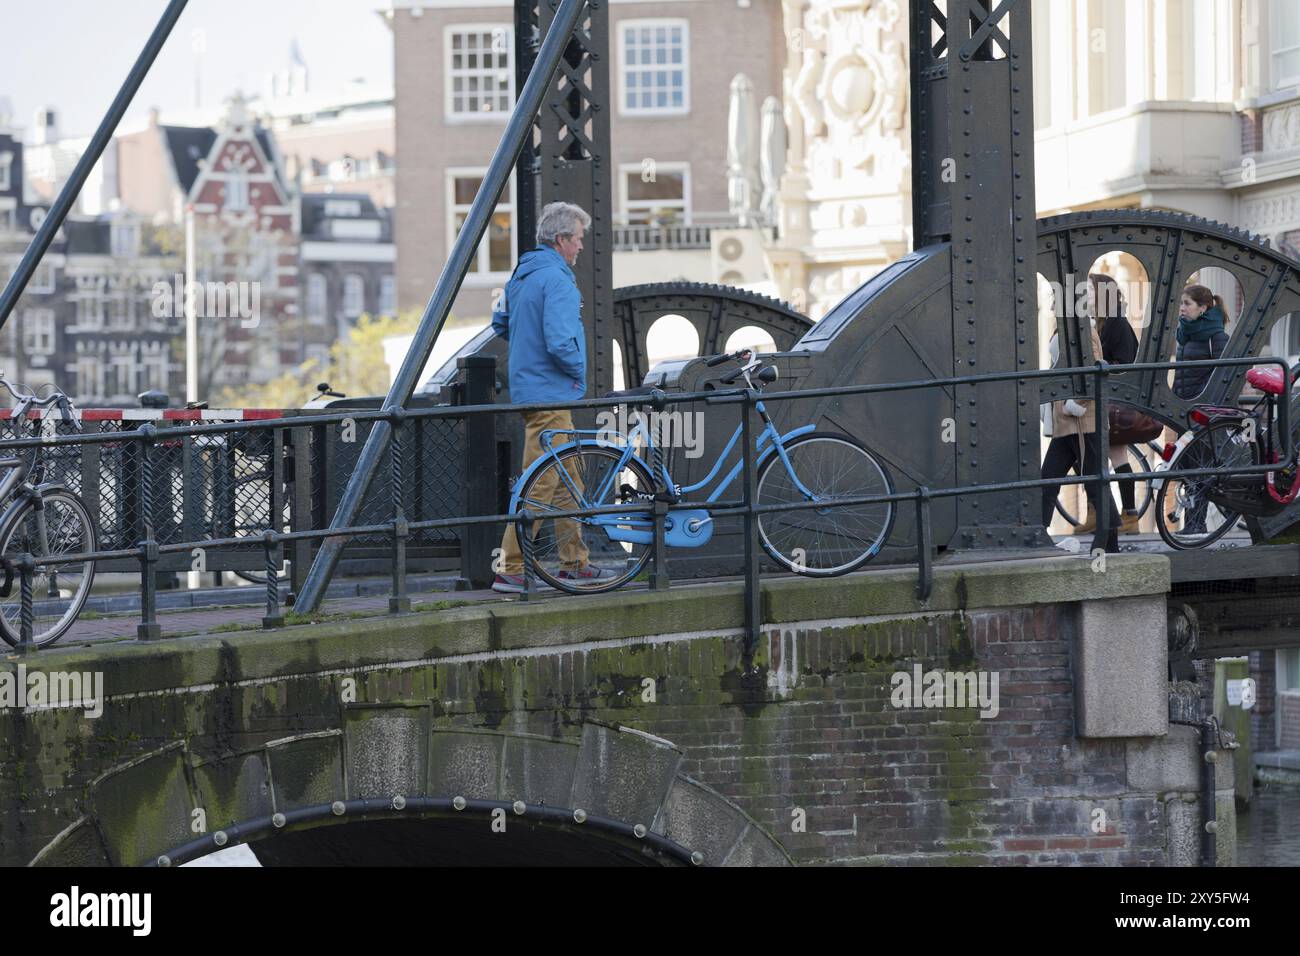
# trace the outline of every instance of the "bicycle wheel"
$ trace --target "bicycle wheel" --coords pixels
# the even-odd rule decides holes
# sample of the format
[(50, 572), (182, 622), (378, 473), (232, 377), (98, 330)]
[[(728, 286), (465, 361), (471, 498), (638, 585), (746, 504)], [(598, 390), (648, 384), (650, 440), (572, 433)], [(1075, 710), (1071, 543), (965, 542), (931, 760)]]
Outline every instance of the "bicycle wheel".
[[(1160, 460), (1160, 450), (1153, 442), (1129, 445), (1130, 463), (1135, 472), (1150, 472)], [(1135, 495), (1136, 513), (1139, 518), (1143, 517), (1151, 506), (1155, 496), (1151, 479), (1140, 482), (1143, 491), (1139, 502)]]
[[(896, 512), (893, 501), (866, 504), (763, 513), (758, 516), (760, 540), (770, 556), (784, 568), (806, 576), (831, 577), (850, 572), (873, 558), (889, 538)], [(835, 433), (814, 433), (795, 439), (784, 447), (795, 477), (820, 500), (830, 503), (838, 499), (894, 493), (888, 472), (857, 440)], [(807, 502), (779, 455), (773, 454), (765, 462), (757, 479), (758, 506)]]
[[(0, 553), (10, 557), (27, 552), (39, 558), (87, 553), (96, 550), (96, 535), (94, 525), (79, 498), (68, 491), (52, 491), (43, 496), (46, 550), (42, 545), (36, 502), (28, 499), (0, 533)], [(84, 561), (48, 567), (39, 567), (33, 577), (33, 611), (32, 642), (40, 648), (56, 642), (74, 623), (90, 592), (94, 577), (94, 561)], [(0, 636), (10, 645), (19, 645), (21, 638), (21, 579), (15, 572), (9, 597), (0, 598)]]
[[(1150, 471), (1152, 465), (1147, 456), (1148, 446), (1133, 444), (1127, 446), (1128, 462), (1134, 473)], [(1148, 479), (1142, 483), (1141, 502), (1137, 500), (1135, 488), (1135, 513), (1138, 518), (1144, 516), (1154, 499), (1151, 483)], [(1055, 509), (1071, 526), (1078, 526), (1082, 524), (1063, 504), (1059, 494), (1055, 502)], [(1134, 479), (1135, 487), (1139, 481)]]
[[(565, 512), (628, 503), (645, 505), (654, 497), (654, 483), (647, 467), (635, 457), (619, 468), (620, 452), (611, 448), (583, 445), (559, 453), (558, 460), (551, 458), (530, 477), (521, 491), (518, 506), (534, 515), (532, 544), (525, 551), (537, 576), (553, 587), (573, 594), (598, 593), (613, 590), (636, 577), (644, 568), (652, 554), (652, 523), (645, 511), (622, 522), (605, 517), (564, 518)], [(638, 540), (615, 540), (620, 536)]]
[(1055, 501), (1055, 509), (1065, 520), (1070, 526), (1077, 526), (1083, 523), (1073, 515), (1063, 504), (1060, 497), (1060, 491), (1067, 487), (1074, 487), (1072, 486), (1062, 486), (1058, 490), (1058, 495)]
[[(1202, 476), (1183, 479), (1167, 479), (1162, 482), (1157, 500), (1156, 522), (1161, 537), (1170, 547), (1181, 550), (1203, 548), (1216, 541), (1235, 526), (1240, 513), (1209, 502), (1208, 496), (1224, 476)], [(1170, 464), (1170, 470), (1201, 468), (1241, 467), (1259, 464), (1259, 445), (1244, 438), (1242, 423), (1235, 421), (1220, 421), (1210, 425), (1197, 435)]]

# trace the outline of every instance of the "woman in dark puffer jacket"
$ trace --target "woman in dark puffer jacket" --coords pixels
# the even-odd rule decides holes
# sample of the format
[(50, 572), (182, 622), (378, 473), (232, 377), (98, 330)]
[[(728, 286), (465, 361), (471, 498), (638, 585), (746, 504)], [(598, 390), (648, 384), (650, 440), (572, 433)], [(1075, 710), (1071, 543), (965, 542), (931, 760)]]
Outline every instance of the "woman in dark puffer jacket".
[[(1184, 288), (1180, 301), (1176, 361), (1189, 361), (1213, 359), (1222, 355), (1229, 337), (1226, 331), (1227, 320), (1222, 298), (1203, 285), (1190, 285)], [(1176, 370), (1172, 389), (1179, 398), (1195, 399), (1204, 389), (1214, 368), (1209, 367)], [(1202, 499), (1190, 504), (1184, 517), (1184, 533), (1202, 533), (1205, 529), (1208, 500)], [(1199, 462), (1185, 461), (1182, 467), (1195, 467)]]
[[(1206, 360), (1220, 357), (1228, 341), (1227, 318), (1221, 297), (1212, 293), (1208, 287), (1201, 285), (1190, 285), (1184, 288), (1180, 301), (1176, 361), (1189, 361)], [(1209, 367), (1176, 370), (1172, 389), (1179, 398), (1193, 399), (1202, 392), (1213, 370)]]

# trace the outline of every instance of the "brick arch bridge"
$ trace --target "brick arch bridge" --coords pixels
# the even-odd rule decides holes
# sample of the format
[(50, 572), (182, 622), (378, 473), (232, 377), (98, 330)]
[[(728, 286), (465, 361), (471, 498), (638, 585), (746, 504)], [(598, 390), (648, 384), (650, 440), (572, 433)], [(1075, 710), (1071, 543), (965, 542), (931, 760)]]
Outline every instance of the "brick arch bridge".
[[(173, 862), (246, 840), (266, 863), (405, 861), (504, 863), (552, 862), (754, 864), (1195, 863), (1205, 800), (1197, 728), (1171, 723), (1166, 626), (1169, 560), (1160, 555), (1111, 555), (1102, 574), (1087, 556), (936, 566), (932, 594), (918, 602), (910, 569), (876, 569), (832, 580), (772, 579), (762, 584), (763, 630), (754, 645), (742, 633), (743, 584), (725, 583), (321, 622), (282, 629), (69, 647), (0, 660), (0, 678), (90, 672), (103, 676), (102, 715), (79, 705), (0, 712), (0, 863), (149, 865), (165, 855)], [(992, 700), (924, 698), (920, 680), (932, 674), (998, 677)], [(1221, 861), (1231, 858), (1232, 760), (1224, 751), (1216, 793)], [(899, 679), (918, 681), (913, 693), (898, 697)]]

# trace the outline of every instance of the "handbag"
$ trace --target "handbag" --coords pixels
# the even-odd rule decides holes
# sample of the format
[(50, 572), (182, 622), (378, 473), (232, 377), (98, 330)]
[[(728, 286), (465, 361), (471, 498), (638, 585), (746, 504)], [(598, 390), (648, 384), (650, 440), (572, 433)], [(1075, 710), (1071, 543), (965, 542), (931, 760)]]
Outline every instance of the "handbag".
[(1129, 405), (1120, 403), (1111, 403), (1109, 407), (1109, 441), (1111, 445), (1139, 444), (1156, 440), (1164, 430), (1164, 425), (1154, 418)]

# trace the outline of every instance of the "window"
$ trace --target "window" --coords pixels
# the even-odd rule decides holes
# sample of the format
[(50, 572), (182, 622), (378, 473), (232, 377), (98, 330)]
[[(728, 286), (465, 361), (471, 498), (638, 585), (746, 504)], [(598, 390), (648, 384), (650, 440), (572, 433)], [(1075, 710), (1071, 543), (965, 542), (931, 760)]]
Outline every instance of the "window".
[(132, 291), (124, 290), (114, 294), (110, 300), (109, 311), (109, 328), (114, 331), (133, 331), (135, 327), (135, 297)]
[(620, 23), (621, 80), (623, 86), (620, 97), (621, 113), (633, 115), (658, 114), (681, 114), (689, 112), (689, 23), (685, 20), (630, 20)]
[(648, 224), (668, 220), (683, 224), (689, 223), (689, 163), (657, 163), (653, 168), (647, 168), (641, 164), (623, 166), (620, 196), (621, 212), (629, 225)]
[(135, 369), (136, 365), (133, 356), (129, 353), (112, 355), (107, 372), (106, 390), (107, 396), (128, 396), (136, 393)]
[(11, 208), (0, 208), (0, 233), (13, 232), (15, 228), (16, 221), (15, 210)]
[(98, 291), (92, 289), (84, 292), (78, 302), (77, 326), (85, 330), (101, 329), (103, 325), (104, 299)]
[(1300, 691), (1300, 649), (1294, 648), (1278, 650), (1278, 658), (1279, 672), (1278, 689), (1284, 691)]
[(317, 272), (308, 276), (306, 302), (306, 317), (309, 322), (316, 324), (325, 323), (327, 307), (327, 289), (325, 277)]
[(1270, 19), (1269, 32), (1271, 36), (1274, 87), (1284, 87), (1300, 84), (1300, 7), (1292, 3), (1277, 3), (1267, 5)]
[(513, 29), (505, 25), (472, 25), (448, 28), (446, 35), (446, 114), (448, 119), (505, 120), (510, 112), (514, 97)]
[(231, 212), (243, 212), (247, 210), (249, 201), (248, 195), (248, 181), (246, 173), (241, 170), (231, 170), (227, 183), (225, 201), (225, 210)]
[(49, 355), (55, 351), (55, 316), (52, 309), (30, 309), (24, 313), (22, 327), (22, 339), (24, 352), (29, 355)]
[(381, 279), (379, 310), (380, 314), (388, 316), (396, 316), (395, 279), (394, 275), (383, 275)]
[(101, 372), (99, 360), (93, 356), (78, 356), (75, 367), (76, 395), (82, 401), (102, 398), (101, 377)]
[[(496, 206), (475, 257), (471, 261), (468, 276), (503, 277), (510, 273), (514, 258), (514, 181), (512, 177), (506, 196)], [(466, 219), (471, 205), (483, 181), (483, 172), (479, 170), (453, 170), (448, 172), (449, 201), (448, 206), (450, 219), (449, 224), (448, 250), (454, 241)]]
[(11, 166), (14, 155), (10, 152), (0, 153), (0, 191), (6, 191), (10, 190), (12, 185), (11, 176)]
[(27, 291), (31, 293), (42, 293), (46, 294), (53, 293), (56, 289), (56, 276), (54, 264), (47, 262), (41, 262), (37, 266), (28, 287)]
[(343, 295), (342, 308), (344, 316), (349, 319), (354, 319), (360, 316), (365, 309), (364, 300), (365, 285), (363, 277), (357, 274), (349, 274), (344, 277), (343, 286)]
[(138, 225), (133, 223), (114, 223), (111, 228), (110, 240), (111, 256), (119, 258), (133, 258), (139, 254), (139, 247), (140, 233)]

